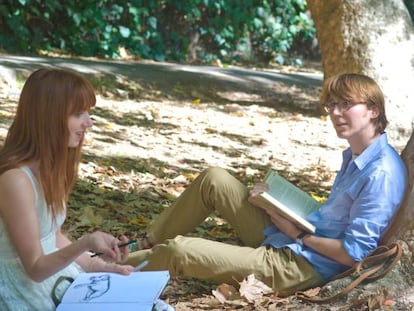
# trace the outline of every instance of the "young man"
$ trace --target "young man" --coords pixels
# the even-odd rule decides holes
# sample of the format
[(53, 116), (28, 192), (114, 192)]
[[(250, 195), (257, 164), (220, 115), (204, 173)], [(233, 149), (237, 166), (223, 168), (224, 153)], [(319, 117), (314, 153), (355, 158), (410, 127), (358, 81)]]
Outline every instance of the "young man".
[[(148, 270), (168, 269), (172, 276), (180, 275), (212, 280), (217, 282), (236, 283), (251, 273), (282, 295), (321, 285), (361, 260), (377, 247), (381, 237), (401, 204), (406, 186), (406, 169), (397, 152), (388, 144), (385, 129), (387, 123), (382, 92), (374, 80), (361, 74), (343, 74), (328, 79), (324, 84), (321, 101), (332, 122), (338, 137), (348, 141), (350, 147), (343, 152), (343, 163), (334, 183), (329, 197), (319, 210), (310, 214), (307, 219), (318, 228), (315, 234), (304, 233), (292, 223), (270, 210), (264, 210), (249, 203), (249, 198), (265, 190), (267, 185), (258, 184), (250, 191), (227, 172), (219, 168), (210, 168), (204, 171), (182, 194), (173, 205), (166, 209), (147, 229), (148, 237), (140, 246), (155, 245), (151, 248), (131, 253), (128, 263), (133, 265), (149, 259)], [(182, 236), (199, 224), (213, 211), (217, 212), (233, 226), (244, 245), (239, 246), (197, 238)]]

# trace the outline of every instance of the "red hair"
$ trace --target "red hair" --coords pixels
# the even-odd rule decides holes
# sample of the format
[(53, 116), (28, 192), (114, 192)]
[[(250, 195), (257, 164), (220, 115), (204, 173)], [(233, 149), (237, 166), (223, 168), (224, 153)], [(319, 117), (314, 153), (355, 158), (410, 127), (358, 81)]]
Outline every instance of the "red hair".
[(40, 178), (39, 182), (43, 191), (48, 208), (54, 218), (65, 210), (65, 204), (76, 180), (78, 172), (78, 167), (81, 157), (81, 151), (82, 141), (77, 148), (68, 148), (69, 137), (68, 116), (78, 112), (87, 111), (96, 104), (95, 92), (88, 80), (74, 72), (58, 69), (43, 68), (32, 73), (25, 83), (20, 96), (15, 117), (10, 127), (3, 147), (0, 153), (0, 174), (10, 169), (19, 167), (30, 161), (37, 161), (39, 165)]

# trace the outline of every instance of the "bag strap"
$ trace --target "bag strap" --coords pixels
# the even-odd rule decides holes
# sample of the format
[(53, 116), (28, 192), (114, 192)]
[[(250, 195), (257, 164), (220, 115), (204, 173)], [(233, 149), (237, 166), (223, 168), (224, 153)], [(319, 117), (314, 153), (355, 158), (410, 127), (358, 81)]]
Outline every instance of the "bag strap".
[(295, 295), (298, 299), (309, 302), (320, 303), (328, 303), (336, 300), (348, 294), (351, 290), (364, 281), (371, 282), (380, 279), (393, 269), (402, 256), (403, 252), (401, 245), (398, 242), (387, 245), (382, 245), (377, 248), (369, 255), (349, 269), (342, 273), (336, 276), (333, 280), (340, 279), (349, 276), (353, 276), (357, 277), (342, 290), (340, 292), (330, 296), (324, 297), (312, 297), (301, 291), (296, 292)]
[(70, 283), (72, 283), (74, 282), (74, 278), (66, 276), (59, 276), (54, 285), (52, 289), (51, 296), (52, 299), (56, 307), (60, 304), (61, 301), (62, 300), (57, 297), (57, 293), (56, 292), (58, 287), (62, 282), (66, 281)]

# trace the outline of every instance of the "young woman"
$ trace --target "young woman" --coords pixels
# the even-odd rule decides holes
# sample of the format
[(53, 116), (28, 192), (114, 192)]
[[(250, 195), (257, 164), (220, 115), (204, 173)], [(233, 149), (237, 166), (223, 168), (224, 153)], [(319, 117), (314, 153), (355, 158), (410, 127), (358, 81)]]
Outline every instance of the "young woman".
[[(66, 214), (66, 203), (70, 192), (76, 180), (81, 154), (81, 148), (86, 131), (93, 125), (88, 112), (95, 104), (95, 96), (93, 88), (85, 78), (73, 72), (55, 69), (39, 69), (30, 75), (22, 90), (14, 120), (9, 130), (3, 147), (0, 151), (0, 300), (1, 310), (31, 311), (36, 310), (48, 311), (56, 308), (51, 296), (53, 287), (59, 276), (74, 277), (81, 271), (103, 271), (127, 274), (132, 273), (133, 267), (116, 263), (125, 259), (128, 254), (127, 247), (119, 249), (118, 244), (127, 240), (124, 236), (119, 240), (111, 235), (101, 232), (94, 232), (72, 243), (60, 230)], [(101, 256), (92, 258), (87, 251), (102, 252)]]
[[(329, 197), (319, 210), (310, 214), (306, 219), (317, 227), (315, 235), (302, 232), (295, 224), (281, 217), (270, 209), (266, 211), (251, 204), (248, 198), (266, 190), (266, 185), (258, 185), (250, 191), (222, 168), (210, 168), (204, 171), (182, 194), (173, 205), (166, 209), (147, 229), (148, 238), (140, 243), (143, 247), (155, 245), (151, 248), (130, 254), (129, 263), (136, 264), (144, 260), (150, 260), (147, 269), (169, 269), (171, 275), (181, 275), (209, 279), (217, 282), (236, 283), (252, 273), (281, 295), (321, 285), (362, 259), (378, 246), (380, 239), (400, 206), (405, 192), (407, 176), (404, 164), (398, 154), (388, 143), (385, 131), (387, 124), (384, 106), (384, 97), (376, 82), (367, 76), (359, 74), (342, 74), (327, 80), (324, 85), (322, 95), (322, 104), (329, 115), (338, 137), (348, 141), (350, 147), (343, 152), (343, 163), (334, 183)], [(199, 238), (180, 236), (189, 232), (206, 218), (213, 210), (217, 212), (231, 224), (243, 242), (243, 246), (231, 245)]]

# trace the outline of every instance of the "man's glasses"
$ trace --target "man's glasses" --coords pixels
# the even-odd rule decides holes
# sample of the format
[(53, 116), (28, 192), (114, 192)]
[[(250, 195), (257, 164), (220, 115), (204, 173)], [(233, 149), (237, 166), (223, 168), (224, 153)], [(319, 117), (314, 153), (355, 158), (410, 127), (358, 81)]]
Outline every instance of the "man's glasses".
[(323, 105), (323, 109), (328, 113), (332, 113), (335, 109), (336, 108), (341, 113), (345, 112), (352, 108), (354, 106), (361, 103), (352, 103), (348, 101), (345, 101), (341, 102), (330, 102), (326, 103)]

